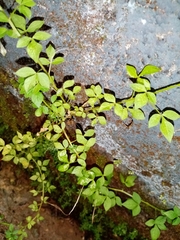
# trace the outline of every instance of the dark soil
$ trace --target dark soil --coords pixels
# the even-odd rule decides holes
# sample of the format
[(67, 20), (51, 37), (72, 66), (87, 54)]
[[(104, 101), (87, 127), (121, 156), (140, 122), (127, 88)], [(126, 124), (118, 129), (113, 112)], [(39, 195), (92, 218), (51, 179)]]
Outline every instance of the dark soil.
[[(24, 172), (19, 169), (15, 166), (8, 163), (2, 163), (0, 173), (0, 214), (4, 216), (4, 220), (9, 223), (17, 224), (24, 221), (26, 217), (32, 214), (31, 210), (27, 207), (33, 202), (34, 198), (30, 192), (30, 184)], [(40, 224), (36, 224), (28, 233), (28, 240), (35, 240), (33, 239), (42, 240), (80, 240), (84, 239), (84, 232), (80, 231), (78, 226), (76, 222), (70, 217), (66, 218), (57, 216), (57, 210), (44, 206), (41, 211), (41, 215), (44, 217), (44, 221), (40, 222)], [(4, 240), (5, 238), (4, 232), (6, 229), (4, 226), (0, 225), (0, 240)]]

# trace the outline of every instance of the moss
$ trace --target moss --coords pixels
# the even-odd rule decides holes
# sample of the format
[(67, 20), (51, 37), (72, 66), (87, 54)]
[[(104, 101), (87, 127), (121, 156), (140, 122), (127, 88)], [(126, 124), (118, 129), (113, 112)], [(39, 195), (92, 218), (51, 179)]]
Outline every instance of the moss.
[[(18, 91), (15, 87), (17, 86), (16, 81), (12, 76), (8, 75), (6, 71), (4, 69), (0, 68), (0, 94), (1, 98), (0, 105), (0, 111), (1, 127), (4, 128), (3, 126), (8, 126), (8, 132), (10, 130), (14, 132), (18, 131), (25, 132), (26, 130), (30, 130), (34, 132), (35, 132), (37, 127), (41, 124), (39, 121), (39, 119), (34, 116), (34, 110), (31, 106), (28, 100), (20, 98), (17, 93)], [(2, 133), (5, 134), (5, 135), (10, 133)]]

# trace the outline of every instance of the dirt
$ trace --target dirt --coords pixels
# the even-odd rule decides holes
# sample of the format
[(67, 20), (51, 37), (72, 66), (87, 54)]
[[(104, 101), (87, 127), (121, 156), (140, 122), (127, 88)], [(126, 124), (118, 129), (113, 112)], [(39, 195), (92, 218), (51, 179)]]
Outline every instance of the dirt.
[[(1, 163), (0, 178), (0, 214), (4, 216), (5, 221), (10, 223), (17, 224), (24, 221), (26, 217), (32, 214), (31, 210), (27, 207), (33, 202), (34, 198), (30, 192), (29, 193), (30, 187), (29, 181), (27, 178), (26, 174), (14, 165), (7, 163)], [(34, 226), (28, 233), (28, 240), (35, 240), (33, 239), (42, 240), (84, 240), (84, 232), (80, 231), (77, 223), (71, 218), (60, 217), (56, 209), (48, 206), (43, 206), (41, 213), (45, 220)], [(5, 227), (0, 224), (0, 240), (5, 240), (5, 233), (4, 235)]]

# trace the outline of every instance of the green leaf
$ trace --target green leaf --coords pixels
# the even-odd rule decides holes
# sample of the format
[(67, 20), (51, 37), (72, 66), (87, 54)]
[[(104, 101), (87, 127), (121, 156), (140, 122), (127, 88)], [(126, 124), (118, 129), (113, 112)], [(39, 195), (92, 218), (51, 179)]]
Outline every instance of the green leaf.
[(147, 92), (148, 101), (152, 104), (155, 105), (157, 100), (156, 99), (156, 95), (152, 92)]
[(77, 161), (79, 164), (80, 165), (84, 167), (86, 167), (86, 163), (83, 159), (79, 158), (78, 157)]
[(150, 128), (155, 126), (159, 124), (162, 116), (160, 115), (162, 114), (156, 113), (154, 114), (150, 117), (150, 118), (148, 122), (148, 127)]
[(90, 149), (93, 145), (94, 147), (94, 145), (96, 142), (96, 138), (91, 138), (88, 140), (87, 141), (85, 145), (85, 148)]
[(64, 89), (69, 88), (73, 86), (74, 86), (74, 80), (68, 80), (63, 83), (63, 87)]
[(5, 155), (7, 156), (3, 156), (2, 160), (5, 161), (9, 161), (13, 159), (14, 157), (14, 155)]
[(40, 40), (46, 40), (50, 38), (51, 36), (52, 35), (44, 31), (39, 31), (37, 32), (33, 35), (33, 39)]
[(101, 170), (97, 167), (92, 167), (94, 168), (90, 168), (92, 169), (90, 170), (94, 172), (96, 177), (102, 176), (102, 174)]
[(176, 120), (180, 118), (180, 115), (175, 111), (171, 110), (167, 110), (165, 111), (164, 111), (162, 115), (165, 117), (166, 117), (171, 120)]
[(27, 94), (30, 90), (32, 90), (33, 87), (36, 86), (37, 82), (36, 74), (34, 75), (29, 77), (25, 79), (24, 84), (24, 88)]
[(128, 112), (127, 108), (123, 108), (122, 112), (120, 116), (121, 119), (124, 120), (128, 117)]
[(136, 92), (146, 92), (146, 90), (145, 86), (139, 83), (132, 83), (134, 84), (130, 84), (131, 89), (132, 89)]
[(108, 111), (112, 109), (111, 108), (115, 105), (113, 103), (105, 102), (103, 102), (100, 106), (98, 112)]
[(19, 48), (22, 48), (27, 46), (31, 40), (31, 38), (26, 36), (22, 36), (22, 37), (18, 39), (17, 46), (15, 47)]
[(136, 203), (137, 202), (132, 199), (130, 198), (126, 200), (122, 205), (127, 208), (127, 209), (132, 210), (136, 208), (138, 204)]
[(25, 31), (26, 27), (26, 23), (25, 18), (17, 14), (13, 14), (12, 13), (11, 18), (13, 22), (16, 27), (17, 28), (18, 28)]
[(164, 211), (164, 215), (168, 217), (168, 218), (172, 220), (178, 217), (176, 213), (172, 210), (170, 210), (165, 212)]
[(22, 157), (19, 159), (19, 162), (24, 166), (22, 167), (26, 169), (29, 165), (29, 162), (26, 158)]
[(178, 217), (172, 221), (172, 225), (179, 225), (180, 223), (180, 217)]
[(81, 86), (74, 86), (73, 91), (74, 94), (76, 94), (80, 92), (82, 88)]
[(35, 74), (36, 73), (33, 68), (29, 67), (22, 67), (24, 68), (20, 68), (17, 72), (16, 70), (16, 75), (19, 77), (25, 78)]
[(158, 216), (155, 220), (155, 224), (158, 225), (159, 228), (159, 225), (164, 224), (166, 221), (166, 217), (164, 216)]
[(34, 103), (37, 108), (39, 108), (40, 107), (42, 102), (44, 98), (43, 94), (40, 92), (36, 93), (38, 94), (33, 94), (31, 97), (32, 102)]
[(178, 215), (176, 216), (180, 216), (180, 208), (176, 206), (175, 205), (173, 211), (174, 209), (174, 212)]
[(91, 88), (87, 88), (89, 89), (85, 89), (85, 92), (88, 97), (95, 97), (96, 96), (94, 92)]
[(121, 104), (117, 104), (117, 102), (114, 107), (114, 112), (117, 116), (121, 117), (123, 110), (123, 108)]
[[(36, 3), (32, 0), (20, 0), (22, 1), (21, 5), (22, 4), (28, 7), (32, 7), (36, 5)], [(16, 0), (16, 1), (17, 1), (18, 0)]]
[(135, 192), (133, 192), (132, 197), (134, 201), (136, 201), (137, 204), (140, 204), (141, 203), (141, 199), (140, 195)]
[(4, 27), (0, 27), (0, 38), (2, 38), (6, 35), (7, 29)]
[(100, 85), (96, 85), (94, 89), (94, 91), (97, 96), (101, 95), (102, 91), (102, 89)]
[(40, 117), (43, 113), (42, 107), (41, 107), (37, 109), (36, 108), (35, 115), (36, 117)]
[(161, 132), (168, 141), (171, 142), (172, 138), (174, 134), (174, 127), (172, 123), (167, 120), (163, 117), (162, 118), (160, 125), (160, 130)]
[(63, 63), (64, 62), (64, 58), (62, 57), (56, 57), (52, 62), (53, 65), (57, 65)]
[(138, 207), (136, 207), (132, 210), (132, 214), (133, 216), (137, 216), (141, 211), (141, 209), (139, 205), (136, 206)]
[(42, 50), (42, 45), (38, 43), (34, 40), (33, 39), (27, 47), (27, 52), (30, 57), (36, 62), (34, 63), (37, 63), (39, 59), (39, 55)]
[(5, 145), (5, 143), (3, 139), (1, 137), (0, 140), (0, 151), (2, 151)]
[(30, 9), (27, 7), (22, 5), (18, 7), (18, 11), (26, 17), (30, 19), (32, 14)]
[(106, 198), (103, 205), (106, 212), (107, 211), (111, 208), (111, 199), (108, 197), (106, 197)]
[(94, 189), (92, 189), (88, 188), (82, 191), (84, 192), (82, 194), (89, 197), (90, 196), (94, 193)]
[(160, 231), (158, 227), (155, 225), (150, 231), (151, 236), (152, 240), (157, 240), (158, 239), (160, 235)]
[[(135, 183), (134, 182), (137, 177), (138, 176), (132, 175), (128, 175), (130, 176), (127, 176), (126, 180), (124, 181), (126, 182), (124, 182), (127, 187), (131, 187), (134, 186)], [(121, 182), (123, 183), (122, 180)]]
[(114, 169), (114, 165), (112, 164), (107, 164), (104, 169), (104, 176), (108, 176), (113, 174)]
[(4, 12), (5, 11), (0, 11), (0, 22), (8, 22), (8, 18)]
[(55, 50), (51, 44), (50, 43), (46, 49), (46, 52), (48, 57), (51, 62), (54, 57), (55, 55)]
[(69, 164), (62, 164), (64, 165), (60, 165), (58, 168), (58, 171), (62, 172), (66, 172), (69, 168)]
[(142, 76), (155, 73), (161, 71), (161, 68), (160, 68), (156, 66), (152, 65), (148, 64), (150, 65), (146, 65), (140, 73), (139, 76)]
[(76, 137), (77, 142), (84, 145), (87, 143), (87, 140), (83, 135), (77, 134)]
[(34, 175), (29, 178), (33, 181), (36, 181), (39, 176), (38, 175)]
[(105, 199), (105, 196), (94, 194), (95, 196), (94, 204), (92, 205), (97, 206), (98, 206), (102, 205)]
[(27, 31), (28, 32), (34, 32), (41, 28), (43, 26), (44, 22), (45, 21), (40, 20), (36, 20), (34, 21), (28, 26)]
[(95, 130), (93, 129), (89, 129), (85, 132), (84, 137), (91, 137), (95, 134)]
[(148, 103), (148, 99), (146, 93), (140, 93), (135, 96), (135, 100), (134, 105), (135, 103), (135, 109), (136, 109), (140, 108), (144, 106)]
[(120, 173), (119, 177), (121, 182), (124, 184), (125, 184), (125, 180), (124, 176)]
[(126, 67), (127, 74), (132, 78), (137, 78), (138, 76), (137, 75), (137, 71), (135, 67), (129, 64), (127, 64)]
[(144, 120), (145, 118), (144, 112), (140, 109), (129, 109), (129, 110), (131, 113), (133, 118), (139, 120)]
[(104, 99), (109, 102), (111, 103), (115, 103), (116, 101), (116, 99), (114, 95), (112, 94), (105, 93), (104, 95)]
[(116, 204), (121, 207), (122, 206), (122, 202), (120, 197), (118, 196), (115, 197), (116, 201)]
[(154, 226), (155, 222), (154, 224), (154, 219), (149, 219), (149, 220), (145, 222), (146, 226), (150, 227)]
[(50, 82), (49, 78), (47, 74), (43, 72), (39, 72), (41, 73), (37, 73), (37, 78), (39, 82), (39, 83), (44, 89), (42, 90), (47, 91), (50, 89)]
[(85, 167), (80, 166), (76, 166), (76, 168), (75, 166), (72, 172), (72, 174), (76, 175), (76, 176), (80, 177), (84, 176), (82, 174), (82, 172), (84, 168)]
[(47, 58), (41, 57), (40, 56), (39, 61), (40, 61), (42, 65), (49, 65), (50, 63), (50, 62)]

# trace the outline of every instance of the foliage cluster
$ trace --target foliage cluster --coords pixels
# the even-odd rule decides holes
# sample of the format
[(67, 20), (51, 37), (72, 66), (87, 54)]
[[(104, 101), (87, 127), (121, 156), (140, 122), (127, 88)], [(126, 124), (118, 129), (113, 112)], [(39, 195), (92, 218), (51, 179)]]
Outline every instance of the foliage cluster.
[[(53, 157), (46, 154), (46, 150), (41, 148), (41, 141), (46, 142), (47, 149), (52, 149), (56, 155), (58, 160), (55, 164), (55, 171), (68, 173), (72, 175), (77, 179), (77, 183), (81, 188), (78, 198), (74, 206), (75, 207), (81, 195), (89, 201), (94, 209), (92, 218), (94, 219), (96, 209), (101, 206), (107, 211), (116, 205), (120, 207), (124, 207), (132, 212), (132, 216), (137, 216), (141, 211), (141, 205), (145, 204), (159, 212), (159, 216), (146, 222), (146, 225), (152, 229), (150, 231), (152, 240), (158, 239), (161, 230), (166, 230), (165, 222), (175, 225), (180, 224), (180, 209), (176, 206), (171, 210), (163, 211), (143, 200), (138, 193), (134, 192), (131, 194), (123, 189), (116, 189), (110, 186), (114, 171), (114, 163), (107, 163), (102, 170), (97, 166), (87, 167), (87, 152), (96, 144), (95, 129), (95, 125), (100, 124), (105, 125), (107, 121), (104, 112), (112, 110), (122, 121), (129, 117), (138, 120), (145, 120), (145, 112), (141, 109), (148, 104), (153, 108), (149, 115), (148, 123), (149, 127), (160, 126), (160, 131), (170, 143), (174, 133), (174, 126), (173, 121), (180, 118), (179, 113), (174, 109), (165, 108), (161, 110), (157, 105), (156, 94), (177, 86), (166, 87), (156, 90), (153, 89), (149, 80), (146, 76), (160, 71), (160, 68), (152, 65), (146, 65), (139, 74), (134, 66), (127, 64), (126, 69), (132, 83), (130, 86), (132, 93), (130, 97), (123, 99), (117, 99), (115, 95), (107, 92), (98, 84), (85, 88), (86, 100), (81, 103), (77, 103), (77, 97), (83, 90), (82, 86), (76, 84), (73, 78), (62, 82), (60, 87), (57, 86), (56, 79), (53, 73), (53, 66), (63, 63), (64, 59), (58, 54), (54, 45), (50, 42), (45, 46), (41, 42), (49, 39), (51, 35), (41, 29), (44, 24), (44, 20), (35, 20), (31, 19), (31, 9), (36, 3), (32, 0), (16, 0), (14, 8), (10, 14), (0, 6), (0, 22), (5, 24), (0, 27), (0, 38), (7, 36), (17, 39), (17, 48), (25, 48), (28, 56), (34, 62), (34, 66), (25, 66), (16, 71), (20, 93), (26, 98), (30, 99), (35, 109), (35, 114), (37, 117), (44, 115), (46, 120), (38, 133), (34, 135), (30, 132), (23, 134), (19, 132), (12, 138), (12, 142), (7, 145), (1, 137), (0, 142), (0, 149), (3, 161), (13, 161), (14, 164), (21, 164), (25, 169), (29, 169), (32, 173), (30, 179), (34, 182), (38, 183), (38, 187), (31, 190), (33, 196), (40, 196), (40, 201), (34, 201), (29, 207), (35, 213), (25, 219), (27, 223), (17, 229), (10, 223), (7, 233), (7, 239), (22, 239), (27, 236), (26, 229), (31, 229), (35, 224), (43, 219), (40, 213), (43, 204), (47, 204), (49, 198), (56, 187), (48, 176)], [(91, 126), (85, 129), (76, 127), (73, 134), (69, 134), (67, 123), (70, 118), (75, 124), (77, 118), (87, 118)], [(121, 182), (127, 187), (133, 186), (136, 176), (129, 176), (125, 177), (121, 173), (120, 178)], [(128, 198), (124, 201), (119, 197), (119, 192)]]

